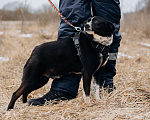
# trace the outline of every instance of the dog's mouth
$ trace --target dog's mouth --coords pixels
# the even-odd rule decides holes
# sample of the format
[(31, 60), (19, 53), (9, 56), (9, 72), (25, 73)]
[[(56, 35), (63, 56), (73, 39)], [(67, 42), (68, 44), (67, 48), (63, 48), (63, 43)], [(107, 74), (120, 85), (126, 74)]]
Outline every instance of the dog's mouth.
[(86, 32), (87, 31), (92, 31), (92, 26), (88, 24), (87, 23), (84, 27), (84, 31)]
[(113, 40), (113, 34), (110, 36), (108, 36), (104, 37), (94, 33), (94, 31), (88, 30), (86, 31), (84, 31), (91, 35), (93, 35), (93, 39), (94, 41), (99, 43), (105, 46), (110, 46), (112, 44)]

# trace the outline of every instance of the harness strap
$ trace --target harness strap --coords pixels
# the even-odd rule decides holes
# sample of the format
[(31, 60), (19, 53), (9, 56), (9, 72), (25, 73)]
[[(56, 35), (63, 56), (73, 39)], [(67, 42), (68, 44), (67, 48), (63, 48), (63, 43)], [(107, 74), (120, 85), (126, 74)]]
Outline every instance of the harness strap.
[(81, 54), (80, 48), (79, 44), (79, 40), (80, 34), (82, 32), (76, 32), (74, 37), (73, 38), (74, 44), (77, 50), (77, 54), (80, 58)]
[(105, 46), (99, 43), (92, 41), (94, 42), (91, 42), (92, 47), (96, 49), (99, 53), (102, 53), (104, 51), (105, 47)]
[[(104, 55), (104, 57), (108, 57), (109, 48), (107, 45), (107, 47), (103, 45), (102, 45), (99, 43), (92, 41), (94, 42), (91, 42), (92, 47), (96, 49), (99, 53), (99, 59), (101, 59)], [(74, 37), (73, 38), (74, 43), (75, 47), (77, 50), (77, 54), (81, 60), (80, 56), (81, 58), (81, 54), (79, 42), (80, 33), (82, 32), (84, 35), (84, 32), (80, 31), (81, 32), (76, 32)]]

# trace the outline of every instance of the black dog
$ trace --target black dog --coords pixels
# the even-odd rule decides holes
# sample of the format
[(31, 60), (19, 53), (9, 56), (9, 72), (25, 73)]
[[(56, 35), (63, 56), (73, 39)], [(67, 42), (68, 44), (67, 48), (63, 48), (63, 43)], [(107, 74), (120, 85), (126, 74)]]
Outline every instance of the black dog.
[[(99, 81), (98, 83), (99, 73), (100, 72), (102, 65), (107, 61), (108, 53), (108, 49), (106, 52), (104, 57), (103, 55), (103, 51), (105, 48), (105, 46), (109, 46), (112, 42), (112, 34), (115, 28), (113, 24), (107, 21), (100, 17), (91, 17), (84, 23), (83, 30), (80, 34), (79, 39), (79, 47), (80, 48), (76, 49), (74, 42), (72, 38), (68, 38), (52, 42), (47, 42), (35, 47), (30, 57), (27, 61), (24, 67), (23, 72), (22, 82), (18, 90), (13, 93), (11, 100), (8, 106), (8, 109), (13, 109), (16, 100), (22, 95), (23, 95), (23, 103), (27, 102), (27, 95), (33, 91), (34, 90), (38, 89), (43, 86), (48, 82), (49, 78), (54, 78), (59, 77), (65, 75), (69, 73), (73, 73), (82, 72), (83, 78), (83, 85), (86, 97), (87, 98), (90, 96), (90, 88), (92, 76), (93, 75), (95, 79), (97, 85), (98, 87)], [(78, 57), (77, 53), (79, 52), (81, 53)], [(89, 103), (89, 98), (85, 100)]]

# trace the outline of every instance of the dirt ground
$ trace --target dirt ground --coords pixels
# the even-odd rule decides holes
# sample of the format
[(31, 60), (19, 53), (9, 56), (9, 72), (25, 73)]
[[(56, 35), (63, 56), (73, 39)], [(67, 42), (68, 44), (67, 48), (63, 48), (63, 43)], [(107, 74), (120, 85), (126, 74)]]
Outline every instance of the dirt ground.
[[(105, 91), (101, 90), (100, 94), (101, 100), (97, 101), (91, 98), (91, 104), (86, 104), (83, 102), (82, 91), (82, 82), (81, 80), (78, 97), (76, 99), (69, 101), (63, 101), (58, 104), (50, 104), (46, 106), (29, 106), (25, 103), (24, 105), (22, 102), (21, 97), (17, 100), (14, 109), (10, 111), (6, 111), (13, 92), (19, 87), (21, 82), (22, 72), (23, 67), (31, 52), (35, 46), (44, 42), (49, 41), (55, 40), (57, 38), (57, 34), (58, 24), (51, 24), (45, 27), (39, 26), (37, 22), (26, 22), (23, 28), (24, 33), (21, 32), (21, 22), (6, 22), (0, 21), (0, 120), (15, 120), (30, 120), (34, 119), (41, 120), (41, 119), (48, 120), (58, 120), (62, 119), (71, 120), (89, 120), (93, 119), (102, 120), (118, 120), (122, 119), (143, 120), (150, 120), (150, 45), (150, 38), (140, 37), (138, 32), (134, 31), (129, 34), (121, 30), (123, 39), (122, 40), (119, 52), (117, 63), (117, 74), (114, 79), (114, 83), (117, 88), (112, 94), (108, 94)], [(49, 91), (51, 84), (51, 78), (46, 86), (29, 94), (28, 99), (37, 98)]]

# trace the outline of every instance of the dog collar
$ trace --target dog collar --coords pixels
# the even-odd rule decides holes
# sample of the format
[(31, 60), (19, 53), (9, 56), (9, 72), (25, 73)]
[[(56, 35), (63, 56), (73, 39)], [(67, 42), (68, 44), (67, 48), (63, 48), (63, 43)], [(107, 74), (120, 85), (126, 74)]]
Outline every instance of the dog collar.
[[(94, 41), (91, 42), (92, 47), (98, 51), (99, 53), (99, 61), (102, 57), (107, 58), (108, 57), (109, 47), (110, 46), (107, 46), (103, 45), (98, 42)], [(79, 40), (80, 34), (81, 32), (86, 35), (88, 37), (86, 34), (86, 32), (80, 31), (80, 32), (76, 32), (74, 38), (73, 36), (73, 40), (76, 50), (77, 48), (77, 54), (79, 57), (81, 61), (81, 53), (79, 44)]]
[(102, 53), (106, 46), (94, 41), (91, 42), (92, 47), (100, 53)]

